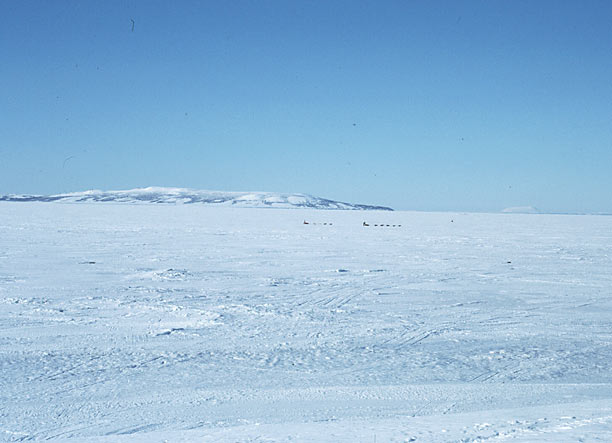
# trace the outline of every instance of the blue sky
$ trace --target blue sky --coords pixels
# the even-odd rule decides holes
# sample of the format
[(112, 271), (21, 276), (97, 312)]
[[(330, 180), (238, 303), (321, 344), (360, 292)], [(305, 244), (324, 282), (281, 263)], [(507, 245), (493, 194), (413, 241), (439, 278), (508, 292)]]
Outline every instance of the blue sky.
[(0, 180), (0, 193), (54, 193), (91, 189), (123, 189), (156, 185), (204, 189), (302, 192), (345, 201), (388, 205), (397, 209), (495, 211), (511, 206), (531, 205), (550, 212), (612, 212), (612, 2), (606, 1), (214, 1), (197, 2), (141, 1), (4, 1), (0, 2)]

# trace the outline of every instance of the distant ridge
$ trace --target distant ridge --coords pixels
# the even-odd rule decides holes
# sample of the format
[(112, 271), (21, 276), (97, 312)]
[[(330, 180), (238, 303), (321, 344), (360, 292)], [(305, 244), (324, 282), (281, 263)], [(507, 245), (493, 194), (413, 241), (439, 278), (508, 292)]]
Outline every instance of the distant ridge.
[(348, 203), (321, 198), (305, 194), (290, 194), (267, 192), (234, 192), (199, 190), (180, 188), (148, 187), (129, 190), (105, 191), (97, 190), (51, 195), (40, 195), (12, 194), (0, 196), (0, 201), (21, 202), (105, 203), (138, 204), (204, 204), (218, 206), (293, 208), (304, 208), (334, 210), (385, 210), (390, 211), (394, 210), (388, 207)]
[(529, 214), (540, 214), (541, 212), (539, 209), (532, 206), (520, 206), (516, 207), (512, 207), (506, 208), (502, 210), (502, 213)]

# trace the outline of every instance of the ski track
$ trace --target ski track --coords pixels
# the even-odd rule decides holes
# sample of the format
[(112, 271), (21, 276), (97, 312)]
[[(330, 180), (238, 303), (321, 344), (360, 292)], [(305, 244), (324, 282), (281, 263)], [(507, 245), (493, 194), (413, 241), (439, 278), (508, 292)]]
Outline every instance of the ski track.
[[(612, 217), (535, 215), (333, 211), (79, 204), (0, 203), (0, 441), (51, 439), (74, 441), (570, 441), (612, 441), (612, 272)], [(363, 227), (362, 222), (403, 225), (394, 229)], [(303, 220), (327, 222), (334, 225), (303, 225)]]

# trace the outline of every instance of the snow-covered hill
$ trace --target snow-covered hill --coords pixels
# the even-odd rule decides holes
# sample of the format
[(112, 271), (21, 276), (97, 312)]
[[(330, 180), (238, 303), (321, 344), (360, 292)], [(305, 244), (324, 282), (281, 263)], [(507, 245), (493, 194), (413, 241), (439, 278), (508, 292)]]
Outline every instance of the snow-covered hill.
[(289, 194), (266, 192), (236, 192), (197, 190), (182, 188), (149, 187), (129, 190), (107, 191), (94, 190), (54, 195), (31, 195), (13, 194), (0, 196), (0, 201), (30, 202), (34, 201), (47, 202), (66, 202), (70, 203), (89, 202), (120, 203), (133, 203), (194, 204), (192, 203), (245, 207), (305, 208), (318, 209), (369, 210), (393, 210), (387, 207), (357, 204), (336, 201), (304, 194)]

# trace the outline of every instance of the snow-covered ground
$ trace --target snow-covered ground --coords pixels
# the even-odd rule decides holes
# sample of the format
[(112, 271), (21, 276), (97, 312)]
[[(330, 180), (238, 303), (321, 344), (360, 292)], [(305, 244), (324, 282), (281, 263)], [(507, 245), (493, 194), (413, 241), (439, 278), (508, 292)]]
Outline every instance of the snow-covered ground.
[(0, 440), (57, 439), (79, 442), (280, 441), (378, 442), (395, 441), (612, 441), (612, 217), (509, 214), (481, 214), (248, 209), (186, 205), (112, 205), (2, 202), (0, 212)]

